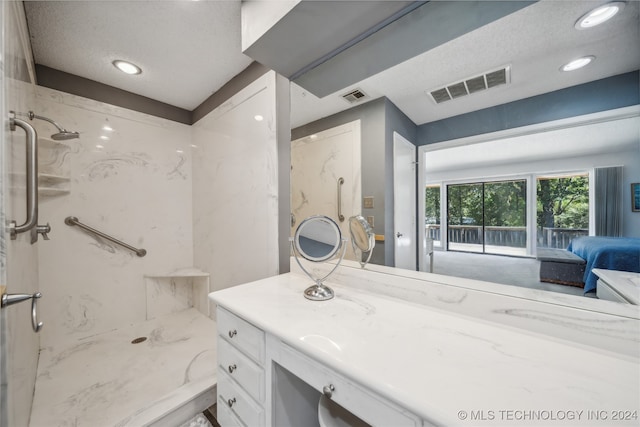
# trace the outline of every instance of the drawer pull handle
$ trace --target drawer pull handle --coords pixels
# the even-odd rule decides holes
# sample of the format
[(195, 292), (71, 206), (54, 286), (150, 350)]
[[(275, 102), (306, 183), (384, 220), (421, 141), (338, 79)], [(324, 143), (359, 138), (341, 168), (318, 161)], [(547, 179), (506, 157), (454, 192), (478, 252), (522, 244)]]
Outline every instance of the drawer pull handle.
[(237, 331), (235, 330), (230, 330), (228, 333), (229, 337), (232, 338), (236, 335), (237, 335)]
[(229, 373), (233, 373), (237, 368), (237, 367), (234, 363), (233, 365), (229, 365), (228, 368)]
[(327, 398), (331, 398), (332, 396), (333, 391), (335, 391), (335, 388), (333, 384), (329, 384), (329, 385), (323, 387), (323, 393)]
[(228, 399), (227, 403), (230, 409), (236, 402), (236, 398), (235, 397), (231, 399)]

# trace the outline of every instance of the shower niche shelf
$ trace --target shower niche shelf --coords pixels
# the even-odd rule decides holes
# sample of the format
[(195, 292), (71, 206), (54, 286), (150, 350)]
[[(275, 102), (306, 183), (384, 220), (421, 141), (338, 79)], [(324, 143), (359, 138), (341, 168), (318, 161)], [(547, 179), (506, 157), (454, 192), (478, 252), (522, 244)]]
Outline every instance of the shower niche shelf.
[(57, 175), (52, 174), (40, 173), (38, 177), (38, 192), (40, 196), (49, 196), (47, 197), (69, 194), (68, 183), (70, 182), (70, 178), (68, 177)]
[[(38, 195), (48, 197), (69, 194), (68, 184), (71, 178), (52, 174), (40, 173), (38, 175)], [(24, 173), (10, 173), (10, 178), (12, 183), (23, 183), (25, 178)], [(20, 191), (24, 192), (26, 190), (24, 185), (11, 185), (11, 191)]]
[(65, 195), (70, 193), (69, 185), (70, 181), (70, 174), (68, 165), (66, 161), (67, 155), (70, 151), (70, 146), (66, 144), (47, 138), (38, 137), (39, 152), (38, 161), (39, 166), (38, 183), (38, 191), (39, 195), (48, 197)]
[(38, 137), (38, 142), (39, 148), (52, 149), (67, 149), (70, 147), (66, 144), (58, 141), (53, 140), (49, 138)]
[(183, 268), (164, 274), (148, 274), (144, 276), (146, 288), (146, 305), (147, 309), (146, 316), (147, 320), (193, 307), (205, 316), (213, 318), (214, 314), (210, 311), (208, 295), (210, 291), (210, 274), (195, 268)]

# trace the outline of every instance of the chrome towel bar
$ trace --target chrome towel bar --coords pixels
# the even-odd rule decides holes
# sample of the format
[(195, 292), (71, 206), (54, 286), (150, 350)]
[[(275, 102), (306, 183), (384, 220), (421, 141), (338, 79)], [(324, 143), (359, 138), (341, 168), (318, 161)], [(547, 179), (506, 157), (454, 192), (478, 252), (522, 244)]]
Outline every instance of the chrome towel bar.
[(140, 257), (144, 257), (148, 252), (144, 249), (139, 249), (125, 243), (117, 239), (95, 229), (80, 222), (77, 217), (70, 216), (65, 219), (65, 224), (71, 226), (77, 226), (83, 229), (100, 237), (122, 246), (136, 253), (136, 255)]

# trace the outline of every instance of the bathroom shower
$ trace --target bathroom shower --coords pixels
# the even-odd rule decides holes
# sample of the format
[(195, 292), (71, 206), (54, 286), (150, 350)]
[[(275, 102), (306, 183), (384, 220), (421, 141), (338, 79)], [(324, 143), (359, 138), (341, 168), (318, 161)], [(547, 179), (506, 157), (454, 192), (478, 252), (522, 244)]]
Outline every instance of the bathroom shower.
[(57, 128), (59, 132), (51, 135), (52, 139), (57, 141), (68, 140), (76, 138), (79, 138), (79, 133), (77, 132), (68, 131), (53, 120), (42, 116), (36, 115), (32, 110), (27, 113), (14, 113), (19, 116), (27, 117), (31, 120), (36, 119), (46, 121), (52, 124)]

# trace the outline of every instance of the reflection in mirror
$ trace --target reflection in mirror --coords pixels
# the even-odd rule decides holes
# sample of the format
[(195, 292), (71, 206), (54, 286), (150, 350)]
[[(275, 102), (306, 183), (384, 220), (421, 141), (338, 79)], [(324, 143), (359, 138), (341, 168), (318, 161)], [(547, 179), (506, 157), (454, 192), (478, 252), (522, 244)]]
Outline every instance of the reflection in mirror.
[(304, 258), (310, 261), (319, 262), (325, 261), (331, 259), (340, 248), (341, 240), (341, 234), (340, 230), (330, 218), (322, 217), (312, 217), (304, 220), (297, 229), (295, 236), (295, 243), (298, 253)]
[[(322, 282), (333, 273), (343, 259), (346, 249), (339, 226), (329, 217), (320, 215), (310, 217), (301, 222), (296, 230), (291, 242), (294, 255), (297, 262), (300, 267), (316, 284), (304, 290), (304, 296), (308, 299), (316, 301), (323, 301), (328, 300), (334, 297), (334, 291), (322, 283)], [(316, 262), (321, 262), (330, 260), (339, 252), (341, 248), (343, 249), (339, 260), (331, 271), (322, 278), (317, 278), (307, 270), (299, 260), (298, 255), (309, 261)]]
[(361, 215), (349, 217), (349, 226), (352, 246), (357, 259), (363, 269), (371, 258), (375, 244), (375, 234), (367, 220)]
[[(618, 165), (624, 166), (623, 189), (627, 195), (631, 178), (640, 174), (640, 152), (637, 147), (638, 111), (638, 71), (640, 67), (639, 32), (640, 2), (628, 2), (616, 16), (597, 27), (577, 30), (575, 23), (598, 4), (590, 1), (539, 1), (383, 71), (326, 96), (318, 97), (295, 83), (291, 85), (292, 139), (310, 138), (325, 130), (357, 120), (361, 122), (361, 212), (352, 213), (375, 217), (373, 231), (387, 239), (379, 242), (371, 263), (393, 265), (394, 220), (398, 213), (391, 208), (394, 198), (389, 135), (396, 131), (419, 146), (418, 224), (423, 226), (417, 241), (433, 238), (439, 258), (436, 273), (459, 276), (463, 270), (472, 270), (473, 278), (500, 283), (582, 295), (584, 289), (540, 284), (536, 256), (536, 247), (547, 240), (537, 229), (580, 228), (584, 234), (596, 234), (593, 215), (583, 217), (586, 227), (569, 224), (537, 225), (537, 187), (544, 187), (546, 178), (566, 177), (577, 172), (593, 176), (596, 168)], [(462, 213), (454, 225), (446, 212), (452, 203), (446, 198), (448, 185), (490, 181), (507, 176), (522, 179), (524, 174), (527, 180), (526, 199), (529, 208), (518, 222), (494, 224), (495, 216), (482, 217), (485, 229), (508, 237), (523, 233), (517, 248), (525, 257), (486, 255), (494, 249), (493, 235), (480, 233), (485, 254), (462, 253), (449, 250), (459, 230), (483, 228), (479, 218)], [(628, 195), (622, 209), (623, 237), (640, 237), (640, 215), (632, 213)], [(586, 52), (597, 58), (584, 68), (570, 72), (560, 71), (563, 64)], [(513, 274), (506, 274), (492, 259), (515, 265)], [(462, 8), (451, 25), (473, 18)], [(424, 249), (418, 257), (424, 271), (429, 268), (428, 254)], [(488, 86), (473, 86), (481, 82), (487, 83), (504, 69), (503, 79)], [(363, 95), (353, 102), (342, 96), (357, 90)], [(524, 275), (525, 269), (532, 284), (517, 283)], [(435, 164), (437, 157), (450, 160), (448, 164)], [(557, 244), (557, 249), (566, 250), (568, 241)], [(423, 37), (428, 37), (429, 28), (423, 28)], [(457, 88), (466, 92), (451, 95)], [(450, 95), (439, 101), (438, 94)], [(361, 61), (362, 69), (366, 69), (366, 61)]]

